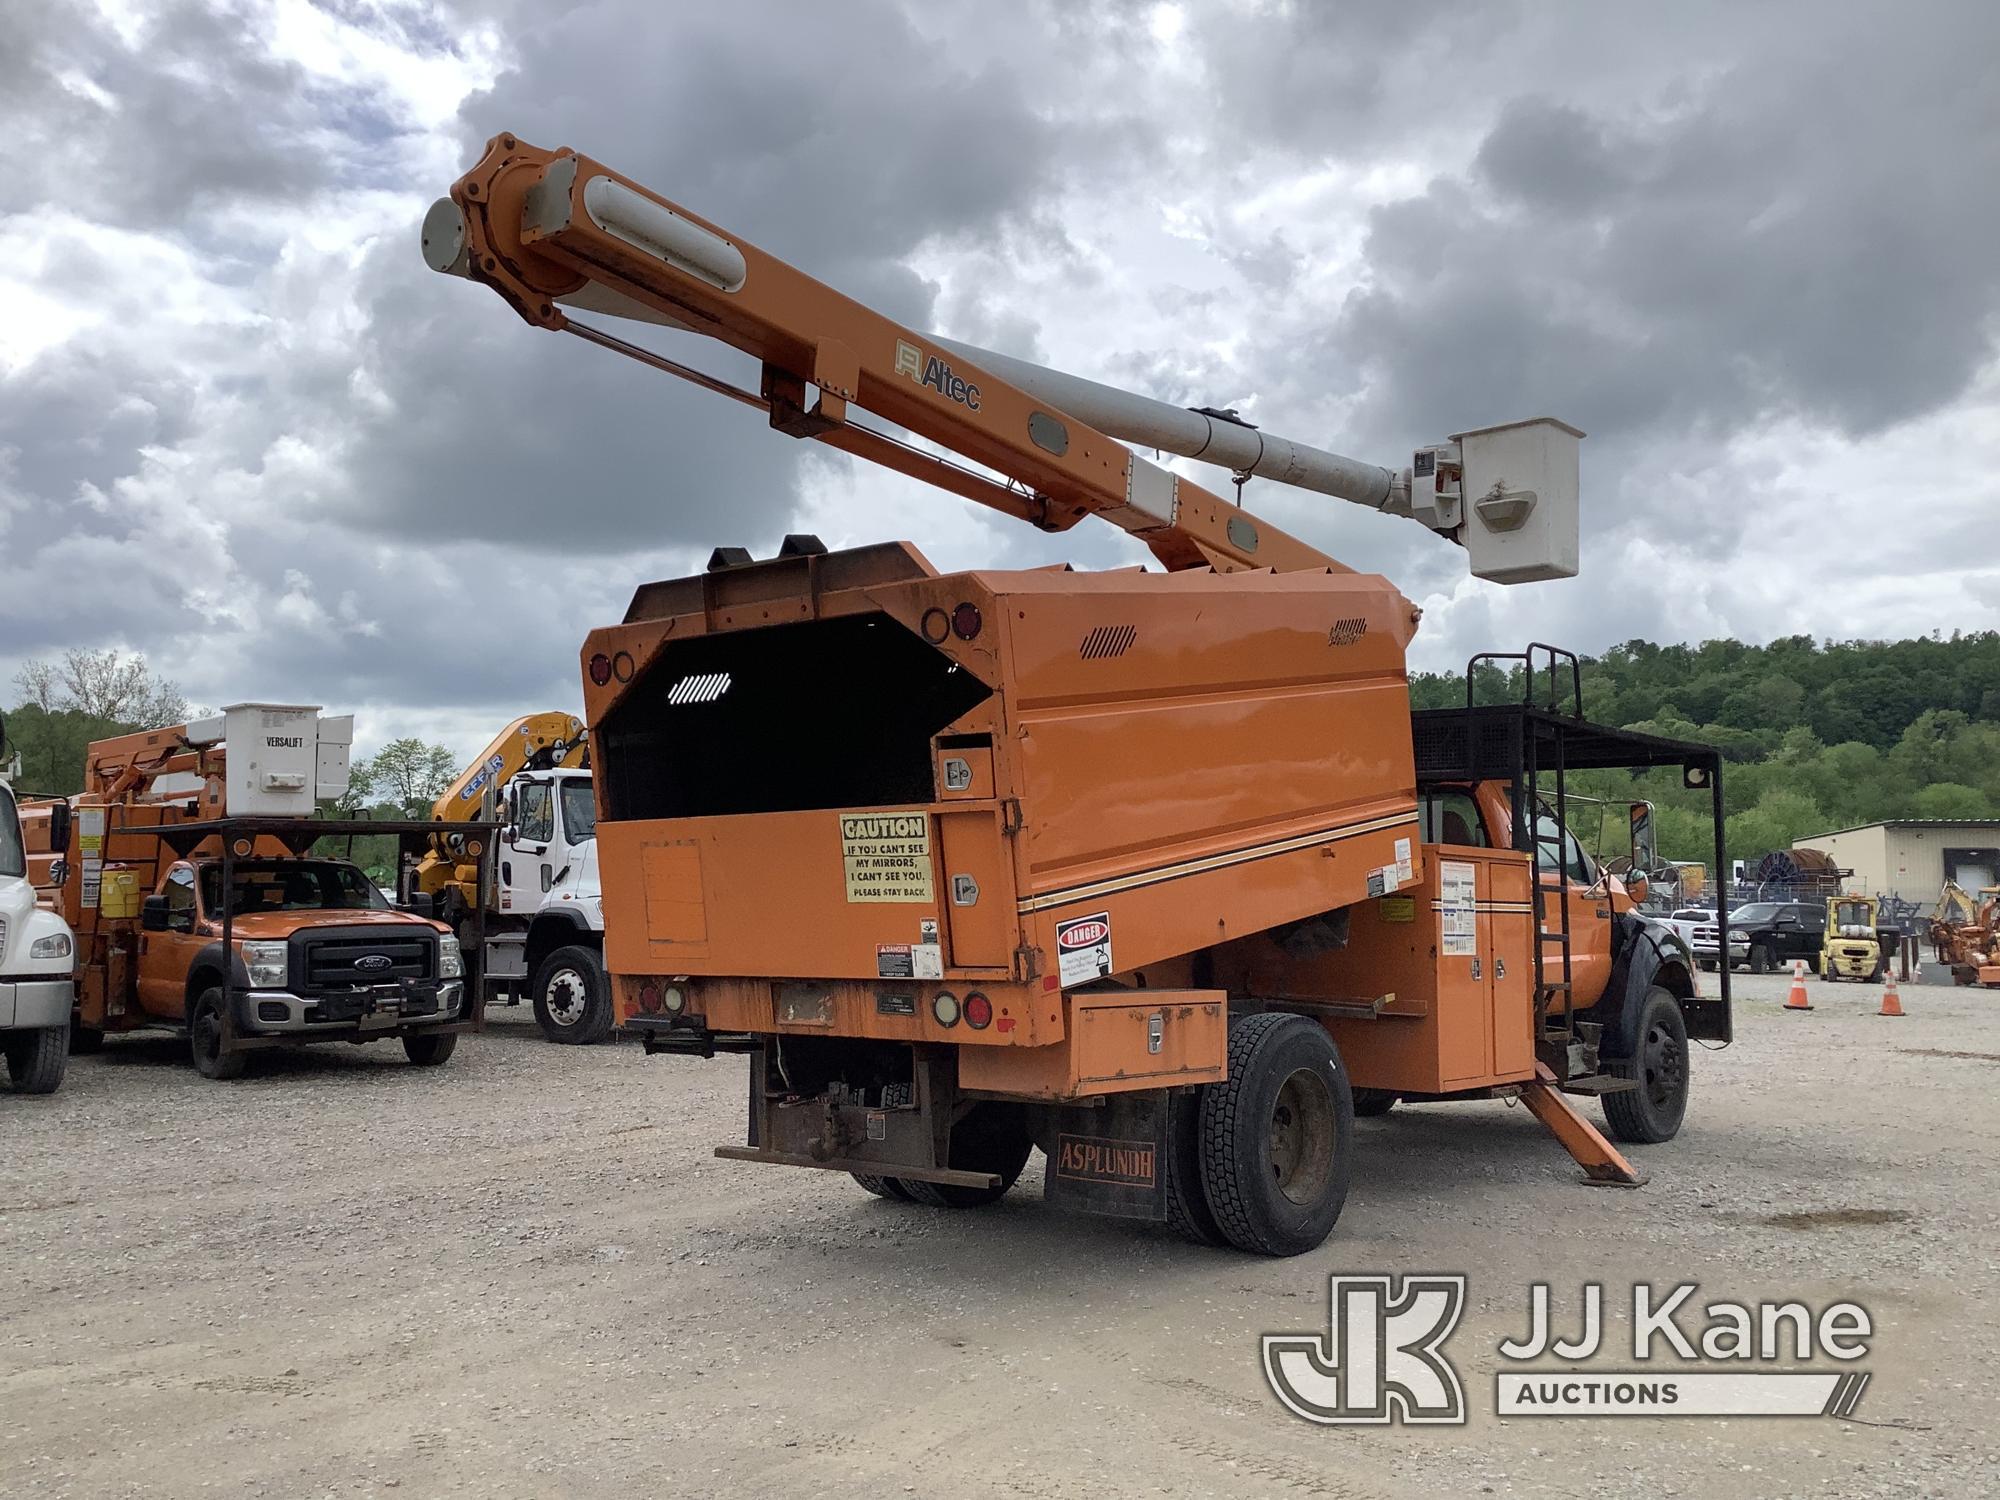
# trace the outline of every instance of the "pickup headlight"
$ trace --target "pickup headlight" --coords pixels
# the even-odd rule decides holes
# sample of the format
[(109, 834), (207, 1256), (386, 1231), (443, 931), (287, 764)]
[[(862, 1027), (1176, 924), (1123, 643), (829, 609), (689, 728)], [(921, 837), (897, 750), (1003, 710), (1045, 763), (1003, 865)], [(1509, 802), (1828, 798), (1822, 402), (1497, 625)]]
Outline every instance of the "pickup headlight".
[(48, 935), (35, 940), (30, 946), (29, 955), (30, 959), (62, 959), (72, 956), (74, 946), (70, 933), (63, 932)]
[(246, 968), (249, 985), (253, 988), (281, 988), (286, 984), (288, 976), (287, 942), (281, 940), (271, 941), (245, 940), (238, 946)]
[(461, 978), (464, 973), (463, 959), (459, 941), (455, 935), (445, 934), (440, 937), (439, 977), (443, 979)]

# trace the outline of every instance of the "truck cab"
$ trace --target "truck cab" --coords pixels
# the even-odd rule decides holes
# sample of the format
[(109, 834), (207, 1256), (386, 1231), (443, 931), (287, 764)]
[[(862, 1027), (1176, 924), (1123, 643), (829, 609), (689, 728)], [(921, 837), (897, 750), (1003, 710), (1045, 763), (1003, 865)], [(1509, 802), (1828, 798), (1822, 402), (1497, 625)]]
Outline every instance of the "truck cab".
[(65, 920), (40, 904), (30, 879), (25, 841), (13, 791), (0, 781), (0, 1056), (4, 1056), (9, 1087), (16, 1093), (47, 1094), (58, 1089), (65, 1075), (73, 994), (74, 936)]

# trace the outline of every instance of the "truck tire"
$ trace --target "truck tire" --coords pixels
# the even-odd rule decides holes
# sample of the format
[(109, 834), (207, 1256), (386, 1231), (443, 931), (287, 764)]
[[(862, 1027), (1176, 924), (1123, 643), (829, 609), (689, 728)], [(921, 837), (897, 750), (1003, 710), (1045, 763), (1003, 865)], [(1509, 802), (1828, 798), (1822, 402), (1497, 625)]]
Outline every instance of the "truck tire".
[(101, 1029), (84, 1026), (72, 1020), (69, 1029), (69, 1050), (71, 1055), (95, 1055), (101, 1053), (105, 1044), (105, 1032)]
[(1353, 1104), (1351, 1087), (1332, 1038), (1322, 1026), (1302, 1016), (1265, 1013), (1245, 1017), (1230, 1026), (1227, 1081), (1206, 1088), (1201, 1117), (1202, 1176), (1208, 1203), (1229, 1242), (1249, 1253), (1288, 1256), (1307, 1252), (1325, 1241), (1341, 1211), (1348, 1188), (1353, 1152)]
[(1607, 1063), (1605, 1070), (1616, 1077), (1638, 1079), (1639, 1088), (1604, 1095), (1604, 1114), (1613, 1136), (1624, 1143), (1657, 1144), (1674, 1138), (1680, 1127), (1686, 1110), (1690, 1058), (1685, 1021), (1678, 999), (1658, 985), (1650, 988), (1642, 1004), (1635, 1032), (1635, 1057)]
[(405, 1034), (402, 1040), (408, 1062), (420, 1067), (437, 1067), (443, 1065), (454, 1053), (459, 1037), (457, 1032)]
[(1218, 1249), (1231, 1244), (1208, 1204), (1202, 1182), (1200, 1128), (1203, 1089), (1172, 1093), (1167, 1100), (1168, 1119), (1165, 1161), (1167, 1224), (1178, 1234), (1192, 1242)]
[(1351, 1089), (1354, 1113), (1357, 1118), (1382, 1116), (1387, 1114), (1399, 1100), (1400, 1096), (1395, 1091), (1357, 1087)]
[(994, 1187), (978, 1188), (905, 1179), (896, 1179), (914, 1202), (934, 1207), (960, 1209), (985, 1206), (998, 1201), (1012, 1188), (1025, 1166), (1032, 1144), (1018, 1106), (982, 1103), (960, 1120), (952, 1131), (949, 1162), (952, 1169), (994, 1173), (1000, 1178)]
[(869, 1193), (890, 1201), (907, 1203), (912, 1200), (906, 1184), (896, 1178), (857, 1173), (851, 1173), (853, 1180)]
[(191, 1060), (197, 1072), (205, 1078), (218, 1081), (235, 1080), (243, 1075), (248, 1057), (242, 1052), (223, 1052), (223, 994), (220, 987), (209, 987), (198, 996), (189, 1018), (189, 1039)]
[(1748, 965), (1749, 971), (1754, 974), (1769, 974), (1772, 970), (1772, 954), (1767, 944), (1754, 942), (1749, 946)]
[(68, 1054), (68, 1025), (11, 1031), (0, 1036), (0, 1054), (4, 1054), (11, 1091), (22, 1094), (51, 1094), (57, 1090), (65, 1076)]
[(588, 946), (570, 945), (556, 949), (544, 959), (533, 978), (533, 1010), (537, 1022), (547, 1039), (560, 1044), (591, 1045), (604, 1039), (611, 1030), (614, 1018), (608, 981), (600, 953)]

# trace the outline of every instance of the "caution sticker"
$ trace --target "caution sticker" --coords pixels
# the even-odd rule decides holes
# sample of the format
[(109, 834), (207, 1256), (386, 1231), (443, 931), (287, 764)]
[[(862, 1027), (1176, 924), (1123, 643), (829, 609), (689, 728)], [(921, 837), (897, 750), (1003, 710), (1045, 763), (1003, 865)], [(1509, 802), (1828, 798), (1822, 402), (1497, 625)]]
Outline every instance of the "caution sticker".
[(844, 814), (839, 817), (847, 902), (930, 902), (934, 900), (929, 817), (922, 813), (887, 813), (883, 814)]
[(1413, 896), (1383, 896), (1378, 903), (1378, 912), (1380, 920), (1385, 923), (1413, 923), (1416, 915), (1416, 902)]
[(1107, 976), (1112, 972), (1111, 930), (1108, 911), (1059, 923), (1056, 929), (1060, 985), (1066, 988)]
[(1477, 956), (1476, 868), (1470, 863), (1441, 861), (1439, 865), (1440, 894), (1439, 905), (1440, 927), (1440, 952), (1443, 957)]

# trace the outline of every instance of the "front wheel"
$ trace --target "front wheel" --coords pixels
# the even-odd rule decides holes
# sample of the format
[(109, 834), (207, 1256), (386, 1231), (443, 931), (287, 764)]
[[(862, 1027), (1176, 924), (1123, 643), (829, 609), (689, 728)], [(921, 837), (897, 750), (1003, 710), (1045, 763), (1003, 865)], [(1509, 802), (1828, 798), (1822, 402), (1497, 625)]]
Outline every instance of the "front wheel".
[(537, 1022), (549, 1041), (586, 1046), (602, 1040), (610, 1033), (614, 1019), (608, 982), (601, 955), (594, 949), (579, 944), (558, 948), (540, 964), (533, 982), (533, 1007)]
[(67, 1025), (27, 1029), (0, 1034), (0, 1055), (4, 1055), (11, 1089), (15, 1093), (42, 1095), (55, 1093), (65, 1076), (69, 1047)]
[(1681, 1126), (1687, 1103), (1690, 1055), (1684, 1017), (1678, 999), (1661, 986), (1650, 988), (1641, 1008), (1632, 1059), (1610, 1062), (1605, 1069), (1615, 1077), (1635, 1079), (1639, 1087), (1604, 1095), (1602, 1106), (1613, 1137), (1626, 1143), (1657, 1144), (1674, 1138)]
[(200, 1075), (211, 1080), (226, 1081), (239, 1078), (245, 1070), (247, 1055), (241, 1052), (224, 1050), (225, 1034), (222, 989), (212, 986), (198, 997), (190, 1018), (189, 1035), (191, 1061)]
[(1748, 967), (1751, 973), (1761, 975), (1771, 973), (1772, 965), (1772, 957), (1769, 949), (1765, 944), (1751, 944), (1749, 951)]
[(454, 1053), (459, 1037), (458, 1032), (406, 1034), (402, 1039), (406, 1056), (412, 1064), (421, 1067), (435, 1067), (443, 1065)]
[(1325, 1241), (1343, 1207), (1351, 1171), (1354, 1109), (1351, 1088), (1332, 1038), (1322, 1026), (1302, 1016), (1268, 1013), (1246, 1016), (1230, 1027), (1227, 1080), (1207, 1088), (1202, 1101), (1201, 1137), (1203, 1181), (1209, 1206), (1229, 1242), (1248, 1252), (1284, 1256), (1303, 1254)]

